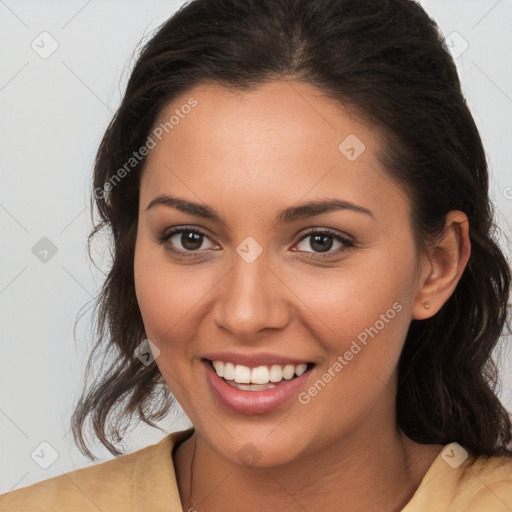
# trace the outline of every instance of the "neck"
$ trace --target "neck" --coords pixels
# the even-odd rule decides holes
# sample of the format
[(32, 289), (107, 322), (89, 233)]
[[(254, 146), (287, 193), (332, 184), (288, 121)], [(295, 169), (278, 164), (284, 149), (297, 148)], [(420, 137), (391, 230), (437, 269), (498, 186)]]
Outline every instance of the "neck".
[(442, 445), (421, 445), (413, 442), (403, 434), (393, 421), (383, 422), (380, 416), (372, 416), (367, 421), (323, 449), (298, 459), (273, 467), (245, 467), (219, 455), (198, 431), (176, 450), (175, 463), (179, 489), (184, 510), (196, 509), (202, 512), (213, 510), (254, 512), (266, 509), (278, 509), (282, 512), (305, 510), (341, 511), (360, 512), (371, 510), (386, 512), (400, 511), (412, 497), (429, 467), (442, 449)]

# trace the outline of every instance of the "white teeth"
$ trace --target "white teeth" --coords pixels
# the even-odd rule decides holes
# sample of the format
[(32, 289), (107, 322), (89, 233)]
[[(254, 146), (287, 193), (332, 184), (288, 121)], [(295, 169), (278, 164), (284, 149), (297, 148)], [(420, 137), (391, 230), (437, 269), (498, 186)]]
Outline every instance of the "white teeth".
[(269, 382), (269, 372), (268, 367), (264, 366), (258, 366), (260, 367), (253, 368), (251, 372), (251, 382), (255, 384), (265, 384)]
[(270, 382), (278, 382), (282, 380), (283, 376), (283, 371), (280, 365), (272, 365), (270, 369)]
[[(213, 366), (218, 376), (223, 378), (228, 381), (234, 381), (239, 384), (250, 384), (263, 385), (278, 382), (284, 379), (291, 380), (295, 375), (300, 376), (307, 370), (307, 364), (303, 363), (296, 366), (289, 364), (281, 366), (281, 365), (261, 366), (253, 368), (252, 369), (246, 366), (237, 364), (236, 366), (232, 363), (225, 363), (221, 361), (213, 361)], [(245, 385), (239, 388), (244, 389)]]
[(243, 383), (247, 384), (251, 382), (251, 369), (245, 366), (240, 365), (236, 365), (235, 370), (235, 379), (234, 377), (235, 382), (239, 383)]
[(301, 376), (306, 370), (307, 368), (307, 364), (300, 364), (295, 368), (295, 372), (297, 376)]
[(287, 380), (288, 380), (292, 379), (295, 373), (295, 369), (294, 365), (286, 365), (283, 371), (283, 378)]
[(223, 377), (224, 365), (223, 363), (219, 361), (216, 361), (212, 363), (217, 373), (220, 377)]
[(266, 384), (239, 384), (234, 381), (226, 381), (228, 385), (229, 385), (238, 389), (248, 391), (261, 391), (274, 388), (276, 387), (275, 385), (270, 383)]
[[(221, 364), (221, 368), (223, 364), (223, 368), (221, 373), (223, 373), (223, 377), (227, 380), (234, 380), (235, 376), (235, 368), (233, 364), (231, 363), (227, 363), (217, 362)], [(220, 376), (218, 372), (216, 373)]]

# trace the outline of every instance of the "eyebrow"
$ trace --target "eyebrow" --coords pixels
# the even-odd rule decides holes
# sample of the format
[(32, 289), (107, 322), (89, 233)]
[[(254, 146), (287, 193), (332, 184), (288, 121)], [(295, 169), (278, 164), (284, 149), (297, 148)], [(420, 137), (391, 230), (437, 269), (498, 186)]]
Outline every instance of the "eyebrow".
[[(274, 223), (279, 224), (289, 223), (302, 218), (314, 216), (329, 212), (341, 210), (348, 210), (353, 211), (367, 215), (376, 220), (372, 212), (368, 209), (348, 201), (335, 199), (320, 201), (312, 201), (288, 207), (278, 213), (275, 218)], [(146, 211), (158, 205), (163, 205), (174, 208), (182, 212), (207, 219), (213, 220), (221, 224), (226, 225), (225, 221), (215, 209), (207, 205), (193, 202), (185, 199), (168, 195), (159, 195), (150, 202), (146, 209)]]

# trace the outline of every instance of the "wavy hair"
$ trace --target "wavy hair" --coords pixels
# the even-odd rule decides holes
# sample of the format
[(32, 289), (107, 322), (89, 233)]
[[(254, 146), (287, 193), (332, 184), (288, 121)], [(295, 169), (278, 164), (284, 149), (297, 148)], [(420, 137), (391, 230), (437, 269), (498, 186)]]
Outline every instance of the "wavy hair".
[[(497, 241), (493, 207), (488, 196), (489, 180), (486, 157), (481, 138), (464, 97), (454, 61), (446, 49), (439, 28), (416, 1), (407, 0), (193, 0), (186, 3), (155, 31), (139, 52), (120, 105), (104, 135), (96, 155), (91, 200), (94, 227), (88, 238), (89, 244), (104, 229), (110, 238), (112, 262), (94, 306), (96, 343), (87, 362), (86, 376), (95, 373), (95, 382), (86, 383), (71, 418), (74, 441), (83, 454), (94, 459), (84, 439), (84, 426), (90, 416), (95, 437), (115, 456), (123, 455), (112, 443), (120, 441), (133, 416), (158, 429), (154, 422), (165, 417), (175, 404), (156, 364), (145, 366), (133, 353), (146, 336), (135, 293), (133, 263), (138, 217), (140, 175), (147, 159), (143, 158), (119, 179), (121, 169), (147, 141), (159, 112), (177, 96), (202, 83), (215, 83), (241, 92), (287, 76), (308, 83), (379, 129), (385, 150), (377, 156), (391, 179), (400, 185), (411, 201), (414, 239), (420, 252), (442, 234), (446, 213), (457, 208), (468, 215), (471, 256), (455, 290), (433, 318), (411, 321), (398, 366), (397, 423), (406, 435), (418, 443), (447, 443), (456, 441), (478, 455), (512, 455), (510, 415), (497, 397), (498, 374), (493, 352), (509, 324), (507, 307), (511, 276), (509, 265)], [(92, 364), (101, 352), (110, 361), (108, 367), (92, 373)]]

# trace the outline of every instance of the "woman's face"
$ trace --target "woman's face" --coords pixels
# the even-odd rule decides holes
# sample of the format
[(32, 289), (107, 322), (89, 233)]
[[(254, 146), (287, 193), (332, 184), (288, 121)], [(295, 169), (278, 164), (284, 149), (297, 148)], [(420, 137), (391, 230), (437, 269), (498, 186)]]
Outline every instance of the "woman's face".
[[(161, 350), (156, 362), (168, 386), (200, 434), (218, 454), (234, 462), (266, 466), (284, 463), (356, 438), (370, 440), (384, 428), (395, 428), (396, 367), (410, 322), (421, 310), (416, 295), (428, 269), (419, 261), (410, 228), (408, 197), (388, 176), (375, 157), (379, 147), (378, 132), (352, 118), (312, 86), (298, 82), (275, 81), (248, 92), (232, 92), (218, 85), (200, 85), (174, 100), (159, 116), (140, 188), (140, 207), (134, 266), (136, 291), (148, 338)], [(225, 378), (218, 376), (211, 361)]]

